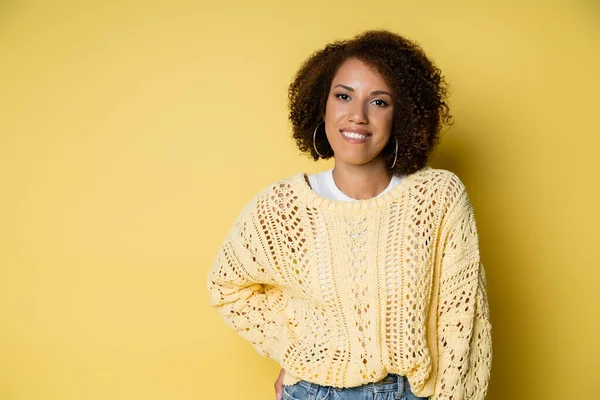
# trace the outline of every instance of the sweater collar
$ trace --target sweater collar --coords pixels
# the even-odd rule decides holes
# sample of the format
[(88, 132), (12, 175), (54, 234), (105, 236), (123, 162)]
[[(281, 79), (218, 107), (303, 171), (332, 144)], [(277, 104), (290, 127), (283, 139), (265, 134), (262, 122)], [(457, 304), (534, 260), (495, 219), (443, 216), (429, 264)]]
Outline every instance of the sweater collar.
[(426, 174), (433, 168), (427, 165), (420, 169), (403, 177), (401, 181), (389, 191), (373, 198), (350, 201), (333, 200), (321, 196), (314, 192), (305, 179), (306, 172), (299, 172), (291, 176), (290, 183), (300, 199), (304, 201), (309, 205), (317, 209), (321, 208), (331, 210), (364, 210), (387, 206), (392, 203), (406, 191), (417, 182), (419, 177)]

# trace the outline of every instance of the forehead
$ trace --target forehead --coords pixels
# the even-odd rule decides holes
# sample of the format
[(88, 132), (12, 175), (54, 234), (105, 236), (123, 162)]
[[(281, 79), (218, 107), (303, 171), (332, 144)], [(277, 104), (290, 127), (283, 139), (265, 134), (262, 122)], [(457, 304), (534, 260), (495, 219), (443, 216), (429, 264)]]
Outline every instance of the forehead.
[(365, 87), (371, 87), (376, 86), (380, 89), (389, 89), (389, 86), (384, 78), (377, 72), (375, 68), (364, 62), (356, 58), (351, 58), (346, 60), (341, 64), (333, 78), (332, 85), (343, 84), (354, 87), (364, 86)]

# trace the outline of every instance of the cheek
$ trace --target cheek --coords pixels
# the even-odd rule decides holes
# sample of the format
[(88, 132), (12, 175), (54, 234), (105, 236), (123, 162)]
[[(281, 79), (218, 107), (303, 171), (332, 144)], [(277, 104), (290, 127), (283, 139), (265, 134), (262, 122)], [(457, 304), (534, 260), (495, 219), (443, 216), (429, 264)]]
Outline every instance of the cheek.
[(334, 99), (330, 98), (327, 102), (326, 107), (326, 115), (329, 119), (333, 120), (337, 120), (340, 116), (344, 114), (344, 109), (343, 105), (342, 105)]
[(393, 124), (393, 111), (387, 111), (386, 109), (386, 113), (384, 113), (380, 116), (379, 121), (379, 125), (384, 129), (387, 131), (390, 131)]

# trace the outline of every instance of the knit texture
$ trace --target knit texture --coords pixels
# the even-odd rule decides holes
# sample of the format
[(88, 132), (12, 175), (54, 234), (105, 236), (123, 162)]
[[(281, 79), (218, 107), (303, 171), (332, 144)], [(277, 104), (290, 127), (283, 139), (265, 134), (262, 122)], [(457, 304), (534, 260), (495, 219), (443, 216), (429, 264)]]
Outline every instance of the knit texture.
[(279, 363), (286, 371), (283, 384), (292, 385), (301, 379), (321, 385), (342, 388), (353, 387), (380, 380), (389, 373), (407, 376), (412, 390), (417, 396), (451, 400), (483, 399), (487, 391), (492, 361), (492, 343), (484, 266), (481, 262), (474, 213), (464, 185), (453, 172), (427, 166), (407, 176), (389, 192), (370, 199), (348, 202), (332, 200), (317, 195), (306, 182), (305, 173), (298, 173), (266, 186), (242, 209), (220, 248), (206, 280), (212, 305), (228, 325), (251, 344), (258, 353)]

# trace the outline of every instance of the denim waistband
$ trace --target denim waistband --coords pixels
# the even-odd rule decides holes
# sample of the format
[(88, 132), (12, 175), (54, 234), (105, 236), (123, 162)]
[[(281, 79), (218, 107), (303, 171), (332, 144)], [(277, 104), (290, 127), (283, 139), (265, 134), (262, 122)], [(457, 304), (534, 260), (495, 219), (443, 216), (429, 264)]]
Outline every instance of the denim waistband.
[(365, 384), (358, 386), (347, 388), (343, 388), (331, 386), (323, 386), (303, 380), (298, 381), (297, 383), (307, 388), (312, 393), (316, 393), (320, 387), (335, 391), (365, 391), (373, 393), (392, 392), (397, 392), (396, 398), (401, 398), (405, 390), (405, 385), (408, 385), (406, 376), (390, 373), (385, 377), (378, 381)]

